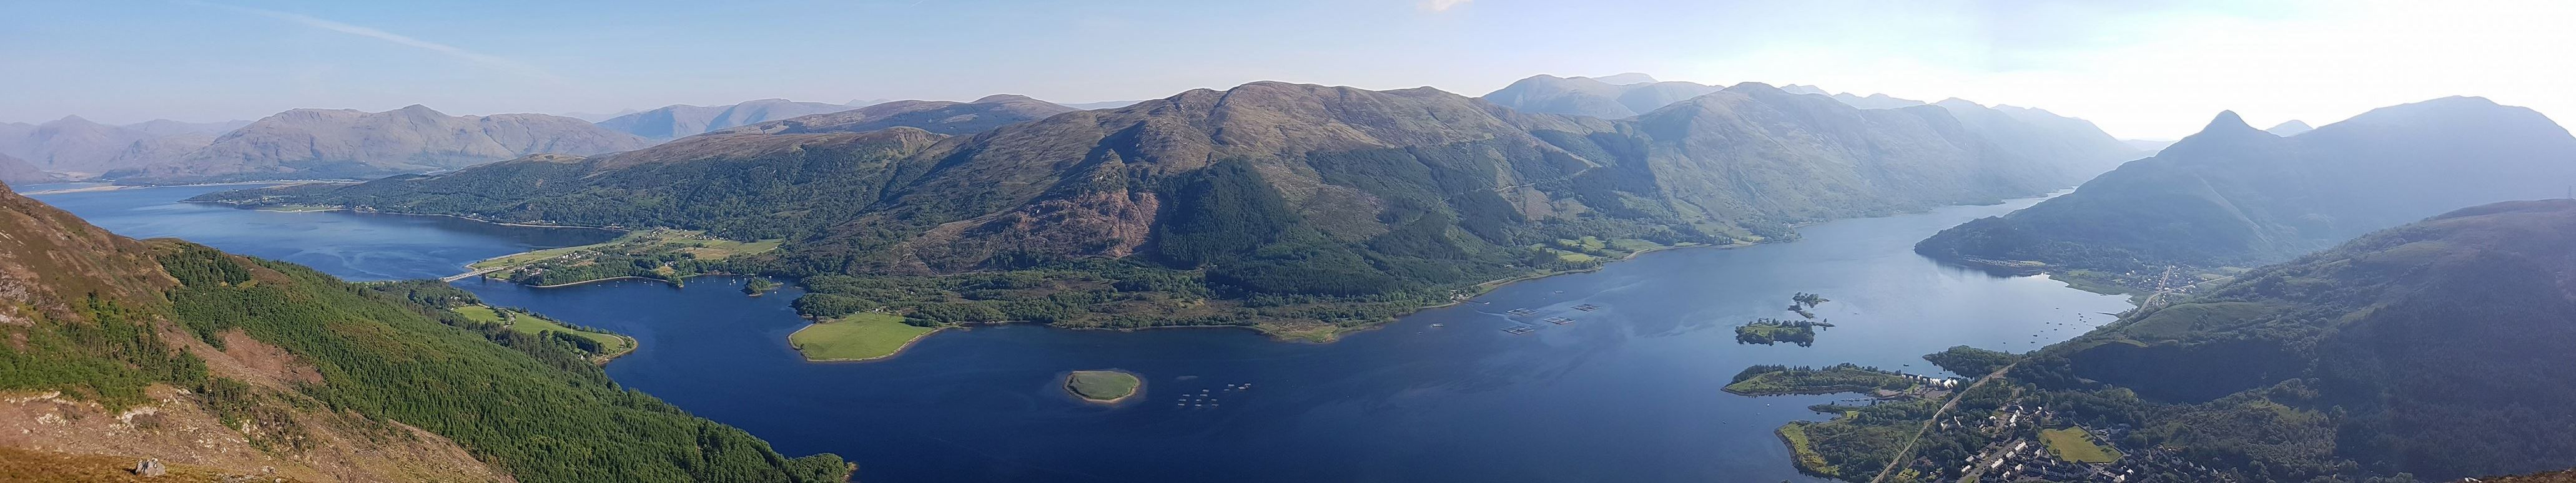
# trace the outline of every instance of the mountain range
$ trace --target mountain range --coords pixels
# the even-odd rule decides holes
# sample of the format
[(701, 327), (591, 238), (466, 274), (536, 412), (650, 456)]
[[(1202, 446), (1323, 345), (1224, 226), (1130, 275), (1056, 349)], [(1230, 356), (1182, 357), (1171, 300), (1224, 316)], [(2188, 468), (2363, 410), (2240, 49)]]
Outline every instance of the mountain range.
[(729, 133), (794, 134), (836, 132), (861, 132), (903, 126), (949, 135), (971, 134), (1010, 124), (1037, 119), (1077, 109), (1016, 95), (991, 95), (969, 102), (904, 100), (881, 103), (857, 109), (849, 109), (766, 122), (714, 131)]
[[(1824, 96), (1859, 109), (1898, 109), (1928, 105), (1941, 107), (1998, 146), (2029, 158), (2067, 160), (2081, 176), (2106, 171), (2122, 162), (2144, 156), (2139, 150), (2103, 132), (2088, 121), (2060, 116), (2044, 110), (2003, 105), (1991, 107), (1955, 98), (1930, 103), (1875, 94), (1863, 97), (1847, 93), (1831, 93), (1813, 86), (1794, 85), (1780, 88), (1785, 93)], [(1624, 79), (1632, 83), (1620, 84), (1584, 77), (1562, 78), (1543, 75), (1527, 78), (1484, 96), (1484, 100), (1525, 112), (1577, 115), (1611, 119), (1627, 118), (1722, 89), (1688, 82), (1659, 82), (1639, 74)]]
[(590, 361), (561, 342), (466, 318), (447, 308), (473, 302), (473, 294), (433, 281), (351, 284), (298, 265), (237, 256), (175, 239), (139, 241), (114, 235), (59, 210), (16, 194), (0, 194), (0, 290), (11, 302), (0, 314), (0, 332), (14, 343), (0, 351), (0, 413), (8, 414), (0, 474), (17, 481), (141, 481), (125, 471), (147, 457), (207, 481), (513, 481), (524, 482), (689, 481), (821, 482), (846, 480), (852, 468), (835, 455), (786, 458), (743, 431), (687, 414), (650, 396), (620, 388)]
[(183, 153), (211, 142), (213, 135), (246, 125), (249, 121), (203, 123), (157, 120), (121, 126), (101, 124), (75, 116), (38, 124), (0, 123), (0, 154), (19, 158), (28, 164), (45, 171), (94, 175), (116, 169), (129, 168), (164, 160), (174, 151)]
[(1624, 74), (1617, 82), (1585, 77), (1561, 77), (1539, 75), (1523, 79), (1482, 97), (1486, 101), (1525, 112), (1579, 115), (1608, 119), (1629, 118), (1686, 99), (1717, 91), (1721, 87), (1685, 82), (1659, 82), (1643, 74)]
[(736, 239), (786, 239), (782, 252), (733, 268), (785, 274), (938, 275), (1065, 266), (1108, 259), (1131, 263), (1116, 271), (1185, 281), (1152, 285), (1221, 302), (1189, 309), (1118, 315), (1054, 313), (1045, 319), (1068, 324), (1254, 323), (1284, 318), (1368, 327), (1390, 312), (1351, 312), (1327, 317), (1239, 305), (1256, 297), (1296, 297), (1314, 304), (1354, 299), (1407, 308), (1480, 282), (1571, 262), (1537, 244), (1589, 236), (1655, 244), (1748, 242), (1793, 237), (1792, 224), (2036, 195), (2073, 183), (2092, 160), (2029, 157), (2036, 149), (2000, 145), (1941, 107), (1867, 110), (1757, 84), (1740, 84), (1623, 120), (1527, 113), (1429, 88), (1383, 91), (1259, 81), (1223, 91), (1195, 90), (1118, 109), (1055, 112), (1041, 119), (945, 136), (933, 122), (1015, 106), (1053, 106), (1013, 96), (894, 114), (864, 110), (745, 126), (606, 157), (537, 156), (432, 175), (208, 194), (196, 200), (259, 205), (322, 205), (391, 212), (448, 214), (497, 221), (597, 226), (690, 228)]
[(451, 169), (538, 153), (590, 154), (638, 149), (651, 144), (638, 136), (607, 130), (574, 118), (537, 114), (502, 114), (487, 116), (449, 116), (424, 106), (414, 105), (399, 109), (372, 113), (353, 110), (297, 109), (264, 118), (229, 132), (174, 159), (111, 172), (105, 176), (126, 184), (162, 184), (287, 179), (367, 178), (403, 173)]
[(2473, 97), (2453, 97), (2378, 109), (2295, 136), (2283, 137), (2249, 127), (2234, 113), (2222, 113), (2204, 129), (2149, 158), (2129, 163), (2088, 182), (2073, 192), (2001, 217), (1979, 219), (1944, 231), (1918, 244), (1921, 254), (1955, 261), (2025, 267), (2040, 266), (2122, 272), (2176, 265), (2204, 267), (2257, 265), (2285, 260), (2371, 232), (2460, 207), (2506, 200), (2561, 196), (2576, 179), (2576, 137), (2537, 112)]
[[(709, 132), (732, 127), (809, 115), (844, 111), (852, 108), (844, 105), (809, 102), (798, 102), (781, 99), (762, 99), (727, 105), (712, 106), (674, 105), (618, 116), (597, 122), (597, 126), (653, 140), (664, 140)], [(566, 154), (590, 154), (586, 153), (561, 153)]]
[[(2530, 472), (2576, 466), (2576, 436), (2560, 429), (2576, 426), (2576, 383), (2561, 370), (2576, 364), (2576, 298), (2576, 199), (2503, 202), (2466, 208), (2359, 237), (2330, 249), (2250, 271), (2214, 291), (2170, 305), (2150, 305), (2081, 337), (2043, 349), (2013, 369), (2012, 376), (2051, 392), (2036, 397), (2069, 418), (2094, 427), (2134, 426), (2133, 445), (2164, 447), (2244, 481), (2364, 481), (2410, 473), (2405, 482)], [(2301, 137), (2361, 134), (2338, 122)]]

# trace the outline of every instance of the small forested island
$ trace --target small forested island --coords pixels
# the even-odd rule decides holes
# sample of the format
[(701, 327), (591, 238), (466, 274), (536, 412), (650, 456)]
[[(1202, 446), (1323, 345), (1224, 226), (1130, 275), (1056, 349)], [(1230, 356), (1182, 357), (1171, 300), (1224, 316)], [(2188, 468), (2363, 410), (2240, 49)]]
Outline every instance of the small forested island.
[(799, 330), (789, 336), (790, 345), (797, 350), (809, 361), (865, 361), (889, 357), (945, 326), (918, 319), (912, 319), (883, 312), (862, 312), (823, 320)]
[(1817, 294), (1802, 292), (1798, 292), (1791, 297), (1792, 303), (1785, 309), (1798, 314), (1803, 318), (1814, 318), (1815, 316), (1811, 309), (1825, 302), (1831, 301)]
[(1068, 392), (1086, 401), (1098, 403), (1115, 403), (1126, 399), (1138, 393), (1141, 389), (1141, 379), (1130, 373), (1114, 370), (1084, 370), (1071, 372), (1066, 378), (1064, 386)]
[(1922, 376), (1907, 375), (1849, 363), (1844, 363), (1822, 368), (1758, 365), (1749, 367), (1738, 373), (1724, 390), (1740, 395), (1757, 396), (1800, 394), (1826, 394), (1848, 392), (1872, 392), (1880, 390), (1899, 392), (1913, 388), (1928, 381)]
[(1802, 347), (1810, 346), (1814, 343), (1816, 327), (1834, 327), (1828, 321), (1800, 320), (1788, 320), (1763, 318), (1736, 328), (1736, 340), (1742, 344), (1758, 344), (1769, 345), (1781, 342), (1795, 343)]
[(765, 277), (750, 277), (745, 283), (743, 290), (746, 295), (757, 297), (782, 285)]

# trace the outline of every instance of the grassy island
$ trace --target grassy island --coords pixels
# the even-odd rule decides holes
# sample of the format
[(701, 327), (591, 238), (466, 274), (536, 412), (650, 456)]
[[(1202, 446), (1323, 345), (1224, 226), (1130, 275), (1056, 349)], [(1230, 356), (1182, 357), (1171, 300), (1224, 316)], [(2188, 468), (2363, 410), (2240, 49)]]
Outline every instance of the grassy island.
[(1137, 394), (1141, 388), (1141, 379), (1130, 373), (1112, 370), (1088, 370), (1084, 371), (1074, 371), (1066, 377), (1065, 386), (1067, 391), (1087, 401), (1103, 403), (1112, 403), (1120, 401)]
[(466, 305), (450, 309), (475, 321), (502, 324), (512, 331), (560, 341), (589, 356), (594, 362), (603, 363), (632, 352), (639, 346), (631, 337), (599, 329), (562, 323), (522, 310), (476, 305)]
[(864, 361), (890, 357), (939, 329), (908, 324), (903, 317), (880, 312), (863, 312), (812, 324), (790, 335), (789, 341), (808, 361)]
[(1774, 365), (1759, 365), (1750, 367), (1739, 373), (1724, 390), (1731, 393), (1753, 396), (1800, 394), (1826, 394), (1848, 392), (1867, 392), (1878, 390), (1901, 391), (1919, 385), (1918, 379), (1873, 368), (1844, 363), (1819, 369), (1815, 368)]
[(1811, 346), (1815, 339), (1816, 327), (1833, 327), (1832, 323), (1821, 321), (1797, 320), (1786, 320), (1763, 318), (1743, 326), (1736, 327), (1736, 338), (1739, 343), (1769, 345), (1782, 342), (1793, 343), (1803, 346)]

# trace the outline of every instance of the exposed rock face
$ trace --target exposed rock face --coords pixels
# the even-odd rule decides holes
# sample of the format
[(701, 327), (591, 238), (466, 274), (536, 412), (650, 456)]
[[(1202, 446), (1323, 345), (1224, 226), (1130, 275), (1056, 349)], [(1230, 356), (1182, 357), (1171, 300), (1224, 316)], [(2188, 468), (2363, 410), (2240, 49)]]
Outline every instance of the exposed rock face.
[(371, 113), (352, 110), (296, 109), (265, 118), (215, 139), (211, 144), (177, 159), (109, 175), (124, 183), (159, 184), (276, 179), (373, 177), (399, 173), (445, 170), (538, 153), (591, 154), (638, 149), (649, 143), (637, 136), (610, 131), (573, 118), (534, 114), (505, 114), (489, 116), (448, 116), (423, 106), (416, 105), (392, 111)]
[(163, 476), (167, 474), (167, 468), (157, 459), (144, 459), (136, 464), (132, 471), (136, 475), (148, 478)]

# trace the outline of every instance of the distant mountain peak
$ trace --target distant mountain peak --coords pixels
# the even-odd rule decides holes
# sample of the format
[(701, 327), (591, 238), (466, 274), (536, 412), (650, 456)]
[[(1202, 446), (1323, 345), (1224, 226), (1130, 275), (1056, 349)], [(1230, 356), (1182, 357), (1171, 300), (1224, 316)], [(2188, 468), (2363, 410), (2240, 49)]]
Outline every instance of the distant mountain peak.
[(1035, 98), (1023, 95), (1011, 94), (996, 94), (978, 98), (970, 103), (992, 103), (1015, 102), (1046, 102)]
[(2250, 131), (2254, 130), (2240, 115), (2230, 110), (2224, 110), (2202, 129), (2201, 133), (2219, 132)]
[(2284, 137), (2293, 136), (2313, 130), (2313, 127), (2300, 120), (2293, 119), (2279, 124), (2264, 130), (2276, 135)]
[(1614, 85), (1623, 85), (1649, 83), (1660, 82), (1655, 78), (1645, 73), (1627, 72), (1608, 76), (1594, 77), (1590, 79)]

